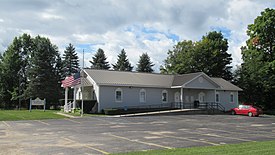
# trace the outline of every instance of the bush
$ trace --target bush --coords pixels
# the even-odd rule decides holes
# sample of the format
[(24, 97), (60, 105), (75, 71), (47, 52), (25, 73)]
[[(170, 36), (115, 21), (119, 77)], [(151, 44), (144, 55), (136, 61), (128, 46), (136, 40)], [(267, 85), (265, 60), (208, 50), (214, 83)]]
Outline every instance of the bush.
[(273, 115), (275, 115), (275, 109), (270, 109), (272, 110), (264, 110), (264, 114)]
[(119, 109), (105, 109), (103, 110), (104, 114), (109, 115), (116, 115), (121, 113)]

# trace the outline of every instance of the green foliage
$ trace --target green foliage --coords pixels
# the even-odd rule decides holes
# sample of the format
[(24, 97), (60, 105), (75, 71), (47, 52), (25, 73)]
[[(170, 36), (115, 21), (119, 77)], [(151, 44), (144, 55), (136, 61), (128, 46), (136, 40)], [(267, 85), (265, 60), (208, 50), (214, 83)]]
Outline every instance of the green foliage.
[(24, 49), (23, 42), (23, 36), (18, 38), (16, 36), (12, 43), (4, 53), (2, 58), (1, 61), (1, 68), (0, 89), (0, 102), (4, 103), (6, 108), (8, 108), (13, 105), (7, 103), (9, 103), (13, 102), (11, 100), (17, 99), (19, 96), (19, 92), (14, 92), (19, 89), (20, 84), (19, 77), (23, 76), (25, 75), (19, 71), (23, 70), (25, 66), (26, 68), (26, 61), (25, 61), (23, 56), (26, 51)]
[(138, 60), (137, 69), (135, 69), (139, 72), (148, 72), (150, 73), (154, 71), (152, 68), (154, 65), (151, 61), (150, 58), (147, 53), (143, 53), (140, 57), (139, 62)]
[(63, 57), (63, 63), (62, 72), (63, 72), (62, 76), (63, 80), (66, 76), (69, 76), (73, 74), (78, 72), (80, 68), (79, 67), (79, 59), (75, 50), (74, 46), (70, 43), (64, 52)]
[(113, 64), (113, 66), (114, 70), (125, 71), (132, 71), (133, 67), (133, 65), (132, 67), (128, 59), (127, 60), (127, 56), (126, 53), (124, 49), (122, 49), (120, 55), (119, 53), (118, 58), (116, 64)]
[(275, 53), (275, 10), (267, 8), (262, 12), (260, 16), (255, 19), (253, 24), (248, 25), (247, 36), (248, 34), (249, 38), (246, 43), (247, 45), (241, 48), (242, 52), (243, 63), (238, 74), (238, 78), (236, 79), (237, 83), (244, 91), (241, 96), (241, 100), (245, 102), (252, 102), (258, 105), (262, 106), (266, 108), (275, 108)]
[(50, 103), (57, 102), (61, 95), (60, 80), (56, 73), (57, 61), (59, 59), (60, 59), (57, 47), (51, 43), (49, 39), (42, 37), (38, 36), (33, 39), (34, 46), (33, 48), (33, 52), (31, 53), (30, 64), (28, 68), (28, 72), (27, 76), (29, 80), (26, 91), (25, 90), (25, 95), (31, 98), (35, 98), (38, 97), (42, 99), (45, 97), (49, 104)]
[(89, 62), (92, 64), (91, 68), (96, 69), (104, 69), (108, 70), (110, 68), (109, 63), (105, 60), (107, 60), (107, 57), (105, 55), (103, 50), (99, 48), (97, 52), (93, 58), (92, 58), (93, 60)]
[(169, 50), (167, 59), (165, 61), (165, 65), (161, 67), (161, 73), (174, 73), (180, 74), (196, 72), (203, 72), (210, 76), (215, 77), (221, 77), (228, 80), (232, 80), (232, 76), (231, 69), (233, 67), (228, 65), (232, 62), (231, 54), (227, 54), (228, 47), (228, 43), (227, 41), (220, 32), (212, 31), (214, 32), (210, 32), (205, 36), (203, 36), (201, 40), (197, 42), (193, 42), (190, 40), (185, 40), (179, 43), (173, 47), (173, 50)]
[(186, 73), (195, 72), (197, 71), (195, 67), (196, 64), (194, 59), (195, 59), (194, 55), (196, 50), (196, 44), (194, 43), (190, 40), (185, 40), (181, 42), (176, 43), (178, 44), (173, 47), (173, 50), (169, 50), (167, 59), (165, 60), (165, 64), (164, 68), (162, 65), (161, 72), (163, 73), (182, 74)]
[(49, 39), (38, 36), (34, 38), (26, 34), (21, 35), (23, 36), (15, 37), (12, 43), (8, 47), (0, 59), (0, 106), (7, 108), (13, 108), (17, 105), (19, 99), (19, 106), (21, 105), (20, 100), (24, 101), (29, 99), (30, 97), (34, 98), (38, 97), (42, 98), (46, 98), (48, 103), (57, 103), (58, 99), (61, 98), (61, 73), (62, 61), (55, 45), (52, 45)]
[(139, 154), (146, 155), (245, 155), (249, 154), (258, 155), (256, 154), (272, 155), (275, 153), (275, 149), (273, 146), (275, 145), (275, 141), (274, 140), (272, 141), (252, 142), (241, 143), (237, 144), (231, 144), (215, 146), (196, 147), (186, 148), (178, 148), (162, 150), (153, 150), (134, 152), (123, 153), (113, 154), (116, 155), (141, 155)]

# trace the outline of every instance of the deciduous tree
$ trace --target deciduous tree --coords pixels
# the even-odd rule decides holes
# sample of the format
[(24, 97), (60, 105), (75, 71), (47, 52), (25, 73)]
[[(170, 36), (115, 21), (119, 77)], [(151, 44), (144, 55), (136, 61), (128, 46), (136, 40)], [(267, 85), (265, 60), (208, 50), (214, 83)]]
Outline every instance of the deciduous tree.
[(189, 40), (185, 40), (181, 42), (174, 46), (173, 49), (168, 51), (168, 56), (165, 60), (164, 66), (162, 66), (161, 71), (164, 73), (175, 73), (180, 74), (196, 72), (203, 72), (210, 76), (217, 77), (221, 77), (231, 81), (232, 75), (231, 70), (232, 66), (230, 66), (231, 60), (232, 62), (231, 54), (227, 53), (228, 45), (227, 39), (223, 37), (222, 33), (214, 31), (209, 33), (205, 36), (203, 36), (201, 41), (195, 42)]
[(242, 94), (242, 100), (246, 102), (252, 102), (256, 104), (260, 105), (266, 108), (275, 108), (275, 53), (275, 10), (267, 8), (255, 19), (253, 24), (248, 25), (247, 35), (249, 36), (245, 46), (241, 48), (242, 54), (243, 63), (241, 66), (238, 76), (237, 83), (244, 91)]

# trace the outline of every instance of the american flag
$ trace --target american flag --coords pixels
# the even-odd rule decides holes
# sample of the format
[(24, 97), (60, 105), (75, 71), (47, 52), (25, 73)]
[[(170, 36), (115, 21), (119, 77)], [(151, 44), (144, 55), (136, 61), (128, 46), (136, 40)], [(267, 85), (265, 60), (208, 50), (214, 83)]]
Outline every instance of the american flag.
[(67, 77), (62, 81), (62, 85), (64, 88), (69, 87), (71, 87), (77, 85), (81, 83), (80, 74), (80, 72), (76, 73), (74, 75)]

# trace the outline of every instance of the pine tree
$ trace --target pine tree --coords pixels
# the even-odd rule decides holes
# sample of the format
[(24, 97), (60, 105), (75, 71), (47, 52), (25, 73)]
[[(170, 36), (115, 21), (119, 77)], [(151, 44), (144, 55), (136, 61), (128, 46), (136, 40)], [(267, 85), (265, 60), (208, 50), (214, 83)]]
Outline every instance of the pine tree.
[(140, 57), (140, 58), (137, 65), (137, 71), (140, 72), (148, 72), (150, 73), (154, 71), (152, 68), (154, 65), (150, 60), (150, 58), (147, 53), (143, 53)]
[(118, 58), (116, 64), (113, 64), (113, 68), (114, 70), (125, 71), (132, 71), (133, 68), (130, 63), (128, 59), (127, 60), (127, 56), (126, 53), (124, 49), (122, 49), (120, 55), (119, 53)]
[(65, 52), (64, 50), (63, 59), (62, 76), (63, 80), (66, 76), (69, 76), (73, 74), (78, 72), (79, 70), (79, 59), (75, 50), (74, 46), (70, 43), (68, 47), (67, 46)]
[(104, 69), (108, 70), (110, 68), (109, 63), (105, 60), (107, 59), (105, 55), (103, 50), (99, 48), (97, 52), (93, 58), (92, 58), (93, 60), (89, 62), (92, 64), (91, 68), (96, 69)]
[(34, 45), (31, 59), (30, 60), (30, 64), (28, 70), (28, 76), (29, 82), (25, 93), (27, 97), (34, 98), (38, 97), (42, 99), (46, 97), (47, 103), (57, 103), (57, 102), (60, 97), (60, 89), (56, 89), (61, 87), (60, 86), (60, 85), (56, 71), (57, 59), (58, 61), (59, 54), (56, 46), (52, 44), (51, 43), (49, 39), (42, 37), (38, 36), (34, 38)]

